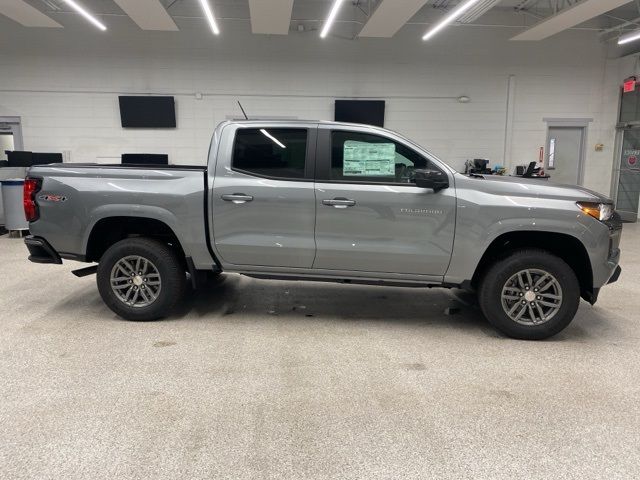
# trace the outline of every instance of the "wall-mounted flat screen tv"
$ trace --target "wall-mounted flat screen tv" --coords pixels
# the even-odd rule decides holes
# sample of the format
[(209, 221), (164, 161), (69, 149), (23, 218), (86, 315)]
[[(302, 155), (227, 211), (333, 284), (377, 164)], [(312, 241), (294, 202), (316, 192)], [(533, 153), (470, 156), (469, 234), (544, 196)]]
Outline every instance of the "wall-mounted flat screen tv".
[(365, 124), (383, 127), (385, 116), (385, 101), (381, 100), (335, 100), (335, 121), (344, 122)]
[(168, 165), (168, 154), (121, 154), (121, 164), (147, 165)]
[(121, 123), (122, 127), (133, 128), (176, 128), (175, 104), (173, 96), (119, 96)]

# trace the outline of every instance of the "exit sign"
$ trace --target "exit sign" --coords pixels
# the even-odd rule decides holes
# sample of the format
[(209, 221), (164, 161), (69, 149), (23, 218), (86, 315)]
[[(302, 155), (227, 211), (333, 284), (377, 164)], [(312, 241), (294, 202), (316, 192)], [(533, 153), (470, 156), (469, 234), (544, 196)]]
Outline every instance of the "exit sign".
[(624, 81), (623, 88), (623, 92), (626, 93), (630, 93), (635, 91), (636, 87), (636, 77), (631, 77)]

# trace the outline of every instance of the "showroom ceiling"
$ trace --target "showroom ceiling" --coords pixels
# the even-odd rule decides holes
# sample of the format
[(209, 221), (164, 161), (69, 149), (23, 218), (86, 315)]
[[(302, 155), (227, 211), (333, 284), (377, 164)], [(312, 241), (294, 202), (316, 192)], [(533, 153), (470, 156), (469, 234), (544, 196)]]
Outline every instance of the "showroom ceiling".
[[(192, 29), (196, 25), (209, 24), (214, 34), (224, 34), (225, 29), (235, 28), (240, 24), (247, 25), (252, 33), (282, 35), (324, 31), (325, 35), (351, 39), (370, 37), (389, 38), (408, 25), (421, 26), (426, 33), (424, 39), (429, 39), (429, 31), (468, 0), (342, 0), (222, 0), (0, 0), (0, 14), (25, 27), (34, 28), (64, 28), (72, 31), (92, 24), (100, 30), (108, 30), (117, 24), (149, 31), (175, 31)], [(624, 33), (640, 29), (640, 14), (638, 2), (626, 0), (475, 0), (475, 4), (454, 19), (451, 24), (457, 26), (493, 27), (508, 26), (514, 28), (513, 40), (539, 41), (571, 28), (589, 29), (600, 32), (604, 39), (616, 38)], [(328, 29), (328, 18), (334, 19)]]

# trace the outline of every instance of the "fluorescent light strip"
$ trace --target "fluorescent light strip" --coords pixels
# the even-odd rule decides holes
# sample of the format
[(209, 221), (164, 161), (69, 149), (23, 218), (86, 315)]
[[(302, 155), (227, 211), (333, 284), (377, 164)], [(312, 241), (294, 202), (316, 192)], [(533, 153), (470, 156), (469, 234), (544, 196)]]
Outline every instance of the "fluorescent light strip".
[(458, 6), (440, 22), (425, 34), (422, 39), (426, 41), (428, 40), (455, 20), (468, 10), (474, 5), (481, 0), (468, 0)]
[(270, 139), (279, 146), (284, 149), (286, 148), (286, 146), (264, 129), (260, 129), (260, 132)]
[(200, 0), (200, 4), (208, 21), (212, 31), (217, 36), (220, 32), (208, 0)]
[(638, 30), (628, 34), (622, 35), (618, 40), (618, 45), (621, 45), (633, 42), (633, 41), (640, 40), (640, 30)]
[(322, 30), (320, 36), (321, 38), (325, 38), (334, 22), (337, 15), (342, 4), (344, 0), (335, 0), (331, 10)]
[(81, 15), (87, 19), (87, 20), (98, 28), (103, 31), (107, 30), (106, 26), (103, 24), (87, 11), (73, 0), (63, 0), (65, 3), (75, 10)]

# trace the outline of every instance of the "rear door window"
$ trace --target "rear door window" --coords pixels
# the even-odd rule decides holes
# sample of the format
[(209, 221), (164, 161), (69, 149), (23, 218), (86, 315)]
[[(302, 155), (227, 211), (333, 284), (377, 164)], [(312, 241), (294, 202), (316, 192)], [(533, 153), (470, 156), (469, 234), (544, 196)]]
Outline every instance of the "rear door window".
[(238, 171), (264, 177), (282, 179), (303, 179), (305, 175), (308, 135), (308, 129), (282, 128), (243, 128), (236, 131), (232, 161), (232, 168)]

